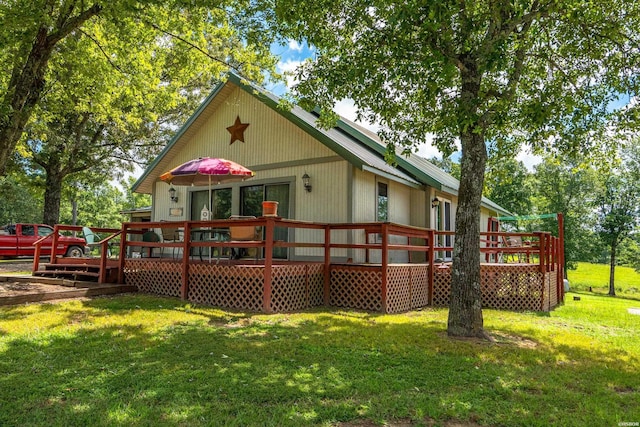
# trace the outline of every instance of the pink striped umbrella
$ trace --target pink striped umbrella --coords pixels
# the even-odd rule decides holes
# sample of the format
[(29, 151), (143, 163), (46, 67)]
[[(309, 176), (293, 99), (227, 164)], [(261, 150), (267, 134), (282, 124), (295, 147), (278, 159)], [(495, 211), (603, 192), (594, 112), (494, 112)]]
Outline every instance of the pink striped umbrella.
[[(255, 176), (254, 172), (235, 162), (220, 158), (203, 157), (203, 158), (194, 159), (180, 165), (161, 175), (160, 178), (162, 181), (177, 185), (208, 185), (209, 189), (209, 204), (211, 200), (211, 185), (229, 182), (241, 181)], [(208, 209), (211, 210), (210, 204)]]

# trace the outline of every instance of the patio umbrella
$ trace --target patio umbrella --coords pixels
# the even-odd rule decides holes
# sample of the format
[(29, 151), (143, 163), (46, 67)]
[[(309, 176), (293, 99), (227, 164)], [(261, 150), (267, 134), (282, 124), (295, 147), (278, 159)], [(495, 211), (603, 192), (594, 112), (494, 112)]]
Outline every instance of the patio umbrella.
[(211, 212), (211, 188), (212, 184), (216, 184), (239, 181), (245, 180), (254, 176), (254, 172), (235, 162), (220, 158), (201, 157), (203, 158), (194, 159), (180, 165), (161, 175), (160, 178), (162, 181), (177, 185), (208, 185), (209, 195), (209, 212)]

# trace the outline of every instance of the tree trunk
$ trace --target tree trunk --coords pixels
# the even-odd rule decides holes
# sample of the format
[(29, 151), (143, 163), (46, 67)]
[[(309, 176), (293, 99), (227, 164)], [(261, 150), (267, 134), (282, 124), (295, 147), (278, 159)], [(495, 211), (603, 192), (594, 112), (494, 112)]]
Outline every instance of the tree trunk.
[(64, 177), (62, 174), (51, 171), (46, 171), (46, 184), (44, 198), (44, 206), (43, 219), (44, 223), (52, 226), (59, 222), (60, 208), (62, 184)]
[(28, 57), (24, 61), (20, 60), (15, 65), (12, 71), (10, 80), (0, 106), (0, 110), (7, 115), (0, 115), (0, 177), (5, 175), (7, 162), (22, 135), (24, 128), (40, 98), (45, 85), (45, 77), (51, 55), (56, 45), (74, 30), (80, 27), (88, 20), (101, 12), (102, 6), (98, 4), (93, 4), (84, 10), (80, 10), (76, 16), (70, 16), (76, 6), (72, 3), (59, 12), (59, 16), (52, 17), (58, 26), (50, 29), (47, 24), (40, 25), (32, 44)]
[(616, 257), (617, 243), (617, 239), (614, 239), (611, 244), (610, 270), (609, 283), (609, 289), (608, 296), (616, 296), (615, 289), (615, 273)]
[(14, 71), (1, 105), (8, 107), (9, 114), (0, 121), (0, 176), (4, 176), (6, 171), (6, 164), (22, 134), (24, 128), (31, 114), (33, 108), (39, 100), (45, 84), (45, 74), (47, 66), (53, 47), (47, 40), (48, 31), (46, 27), (41, 27), (37, 33), (27, 60), (18, 72)]
[(72, 206), (72, 225), (77, 225), (78, 207), (76, 196), (74, 196), (71, 202)]
[(483, 330), (482, 301), (480, 282), (480, 257), (479, 253), (480, 241), (480, 211), (486, 161), (487, 155), (484, 134), (481, 130), (474, 106), (480, 86), (480, 79), (476, 66), (473, 62), (466, 62), (462, 75), (461, 109), (470, 108), (466, 111), (461, 111), (461, 116), (475, 119), (474, 123), (461, 128), (462, 155), (461, 160), (461, 175), (456, 216), (456, 228), (453, 258), (448, 325), (448, 335), (453, 336), (489, 338)]

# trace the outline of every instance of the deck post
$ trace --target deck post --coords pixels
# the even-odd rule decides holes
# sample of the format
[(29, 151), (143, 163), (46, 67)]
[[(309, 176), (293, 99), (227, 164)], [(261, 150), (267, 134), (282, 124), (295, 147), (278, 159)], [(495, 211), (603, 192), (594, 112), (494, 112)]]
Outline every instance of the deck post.
[(559, 247), (559, 257), (558, 261), (559, 265), (558, 273), (559, 279), (558, 278), (559, 294), (559, 302), (564, 300), (564, 286), (565, 270), (564, 233), (564, 220), (563, 213), (558, 213), (557, 216), (558, 231)]
[(57, 261), (57, 254), (56, 256), (57, 250), (59, 233), (59, 229), (57, 223), (54, 227), (54, 230), (52, 238), (52, 242), (50, 258), (50, 264), (55, 264)]
[(273, 217), (263, 217), (266, 221), (265, 234), (265, 257), (264, 274), (263, 297), (263, 311), (266, 313), (271, 313), (272, 279), (273, 254), (275, 221)]
[(546, 237), (545, 233), (540, 232), (542, 233), (539, 233), (539, 244), (540, 248), (539, 259), (539, 264), (540, 272), (545, 273), (546, 273), (546, 268), (545, 264), (546, 260)]
[(107, 271), (107, 266), (108, 246), (108, 242), (102, 241), (100, 248), (100, 269), (98, 283), (106, 283)]
[(389, 244), (388, 239), (388, 223), (382, 223), (382, 254), (381, 258), (382, 260), (381, 283), (382, 311), (387, 314), (387, 292), (388, 260), (388, 248)]
[(191, 247), (191, 224), (189, 221), (185, 221), (183, 228), (183, 245), (182, 274), (181, 293), (181, 297), (184, 301), (188, 298), (189, 284), (189, 262)]
[(118, 271), (118, 283), (123, 285), (125, 281), (124, 278), (124, 267), (127, 245), (127, 223), (122, 223), (121, 230), (120, 238), (121, 238), (120, 242), (120, 246), (118, 262), (119, 266)]
[(39, 270), (39, 260), (41, 252), (41, 246), (42, 242), (38, 243), (37, 242), (34, 252), (34, 256), (32, 268), (32, 275)]
[(331, 254), (331, 229), (328, 224), (324, 226), (324, 280), (323, 295), (324, 305), (327, 306), (330, 304), (330, 294)]
[(428, 296), (428, 305), (433, 306), (434, 277), (435, 273), (435, 253), (434, 249), (435, 235), (435, 230), (431, 229), (428, 232), (428, 241), (429, 249), (427, 254), (428, 258)]

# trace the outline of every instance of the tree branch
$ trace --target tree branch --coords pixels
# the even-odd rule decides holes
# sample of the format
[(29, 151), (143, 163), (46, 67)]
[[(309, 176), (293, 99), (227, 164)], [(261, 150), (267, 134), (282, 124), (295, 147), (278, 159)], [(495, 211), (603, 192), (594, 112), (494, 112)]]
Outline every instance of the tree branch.
[(62, 27), (57, 28), (57, 30), (49, 34), (46, 39), (48, 45), (53, 46), (73, 31), (78, 28), (88, 20), (97, 15), (102, 11), (102, 6), (97, 3), (66, 22)]
[(126, 75), (126, 73), (116, 64), (112, 61), (107, 53), (100, 44), (93, 36), (81, 29), (79, 29), (79, 33), (80, 32), (94, 42), (101, 52), (110, 65), (115, 69), (121, 73), (121, 74)]

